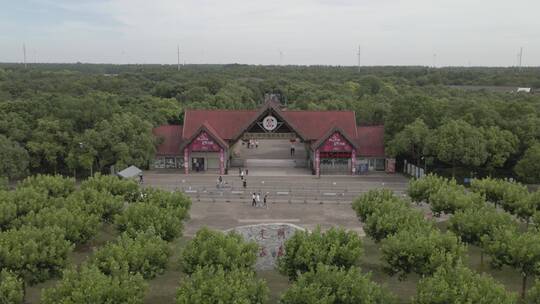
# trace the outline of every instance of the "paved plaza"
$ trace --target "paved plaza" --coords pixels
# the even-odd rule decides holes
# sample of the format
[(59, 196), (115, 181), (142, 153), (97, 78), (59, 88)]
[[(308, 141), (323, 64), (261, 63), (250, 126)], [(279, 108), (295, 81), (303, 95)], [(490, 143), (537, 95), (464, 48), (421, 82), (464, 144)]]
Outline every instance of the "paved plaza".
[[(170, 190), (182, 191), (192, 198), (191, 218), (186, 224), (185, 235), (191, 236), (204, 225), (214, 229), (229, 229), (237, 226), (262, 223), (292, 223), (311, 230), (319, 225), (324, 229), (334, 226), (341, 226), (364, 235), (361, 225), (351, 207), (351, 203), (354, 198), (371, 189), (386, 188), (393, 190), (399, 195), (403, 195), (407, 187), (408, 179), (399, 174), (373, 173), (362, 176), (323, 176), (319, 178), (304, 173), (292, 176), (275, 176), (272, 169), (257, 168), (255, 172), (249, 172), (247, 187), (244, 188), (240, 179), (237, 175), (224, 176), (225, 187), (216, 188), (217, 175), (207, 174), (193, 174), (189, 175), (160, 172), (145, 172), (145, 184)], [(254, 192), (268, 195), (268, 208), (251, 207), (251, 195)]]

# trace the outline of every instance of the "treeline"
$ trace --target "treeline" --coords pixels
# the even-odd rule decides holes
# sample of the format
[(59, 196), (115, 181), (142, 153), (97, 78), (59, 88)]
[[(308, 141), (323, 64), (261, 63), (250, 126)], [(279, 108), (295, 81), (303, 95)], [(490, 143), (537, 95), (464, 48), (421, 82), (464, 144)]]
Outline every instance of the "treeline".
[[(385, 124), (388, 149), (396, 157), (420, 163), (423, 158), (431, 168), (458, 167), (469, 173), (512, 175), (519, 161), (525, 159), (520, 167), (515, 170), (525, 182), (538, 182), (538, 147), (534, 145), (540, 140), (540, 94), (499, 93), (486, 91), (464, 91), (446, 86), (463, 84), (486, 85), (507, 85), (539, 87), (540, 69), (528, 68), (519, 72), (511, 68), (453, 68), (433, 69), (422, 67), (365, 67), (359, 72), (353, 67), (213, 65), (187, 65), (177, 71), (171, 66), (149, 65), (56, 65), (52, 64), (32, 65), (28, 70), (19, 65), (2, 64), (0, 68), (0, 152), (5, 160), (0, 166), (0, 174), (9, 178), (18, 178), (29, 173), (58, 173), (83, 176), (95, 171), (107, 172), (112, 165), (120, 169), (128, 165), (147, 166), (154, 152), (156, 140), (151, 133), (152, 126), (168, 123), (182, 124), (184, 108), (221, 109), (255, 109), (268, 93), (277, 94), (289, 109), (336, 110), (355, 110), (359, 125)], [(416, 130), (420, 120), (431, 135), (454, 129), (464, 136), (463, 141), (428, 145), (425, 130)], [(459, 149), (467, 149), (479, 135), (481, 143), (475, 154), (465, 159), (455, 159)], [(415, 138), (401, 138), (413, 134)]]

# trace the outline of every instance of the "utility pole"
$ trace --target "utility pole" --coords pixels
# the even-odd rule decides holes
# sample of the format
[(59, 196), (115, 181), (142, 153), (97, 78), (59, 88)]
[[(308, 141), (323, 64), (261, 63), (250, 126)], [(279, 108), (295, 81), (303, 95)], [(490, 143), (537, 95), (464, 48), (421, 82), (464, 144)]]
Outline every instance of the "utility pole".
[(26, 48), (25, 43), (23, 43), (23, 61), (25, 69), (27, 68), (27, 63)]
[(180, 71), (180, 49), (178, 44), (177, 47), (177, 70)]
[(358, 72), (360, 72), (361, 66), (361, 47), (359, 44), (357, 56), (358, 56)]
[(518, 55), (519, 61), (518, 63), (519, 69), (521, 72), (522, 67), (522, 63), (523, 51), (523, 47), (520, 48), (520, 53)]

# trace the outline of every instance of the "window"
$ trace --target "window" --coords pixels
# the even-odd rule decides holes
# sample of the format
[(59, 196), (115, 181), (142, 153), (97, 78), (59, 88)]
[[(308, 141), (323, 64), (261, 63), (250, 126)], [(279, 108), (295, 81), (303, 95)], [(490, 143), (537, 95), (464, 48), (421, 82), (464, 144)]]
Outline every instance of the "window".
[(165, 168), (165, 159), (162, 157), (157, 157), (154, 161), (154, 168), (158, 169), (162, 169)]

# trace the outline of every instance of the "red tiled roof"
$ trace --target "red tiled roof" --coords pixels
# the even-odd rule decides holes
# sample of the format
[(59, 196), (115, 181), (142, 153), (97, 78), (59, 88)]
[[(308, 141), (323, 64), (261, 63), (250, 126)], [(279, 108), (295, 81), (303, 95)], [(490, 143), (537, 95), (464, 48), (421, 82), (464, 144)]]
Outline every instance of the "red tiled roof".
[[(316, 140), (323, 136), (329, 129), (334, 127), (339, 128), (345, 132), (350, 138), (356, 138), (357, 134), (355, 118), (354, 112), (350, 111), (290, 111), (284, 110), (279, 113), (293, 125), (297, 128), (300, 133), (304, 134), (307, 140)], [(243, 130), (240, 129), (255, 119), (259, 111), (255, 110), (186, 110), (184, 123), (183, 138), (190, 138), (199, 128), (206, 121), (216, 130), (220, 137), (226, 140), (232, 139)]]
[(357, 133), (355, 115), (354, 111), (288, 111), (284, 110), (281, 113), (285, 119), (289, 121), (298, 128), (301, 133), (304, 134), (307, 140), (317, 140), (324, 136), (330, 128), (337, 128), (343, 131), (349, 138), (357, 138)]
[(385, 157), (384, 134), (384, 126), (380, 125), (378, 126), (358, 126), (357, 129), (358, 130), (357, 145), (359, 148), (358, 152), (359, 156), (368, 156), (372, 157), (376, 156)]
[(178, 125), (163, 125), (157, 127), (153, 129), (153, 135), (163, 140), (161, 144), (157, 148), (156, 155), (180, 155), (180, 146), (182, 142), (182, 133), (183, 127)]
[(229, 140), (239, 133), (242, 126), (248, 123), (256, 117), (253, 117), (257, 114), (257, 110), (185, 110), (184, 128), (182, 138), (191, 138), (196, 131), (200, 128), (205, 121), (207, 121), (221, 138), (225, 140)]

